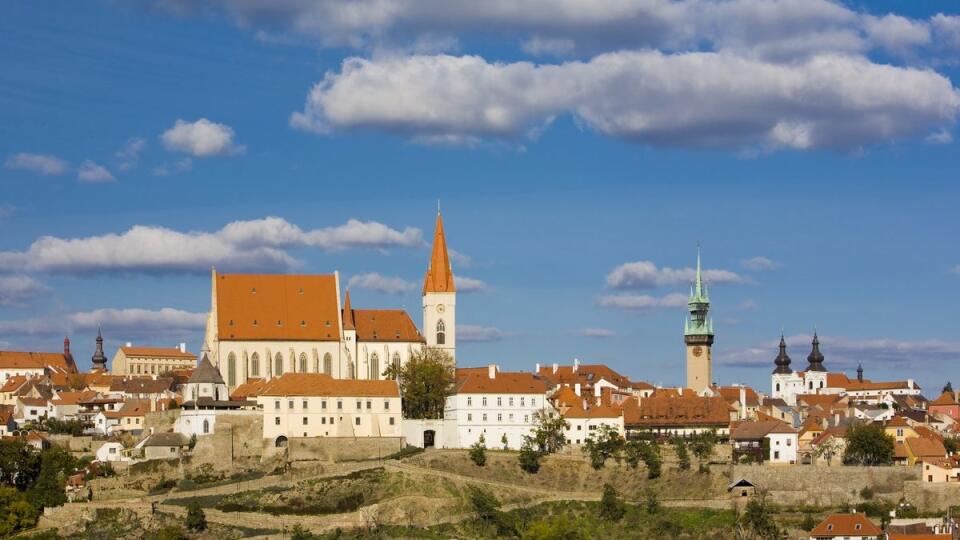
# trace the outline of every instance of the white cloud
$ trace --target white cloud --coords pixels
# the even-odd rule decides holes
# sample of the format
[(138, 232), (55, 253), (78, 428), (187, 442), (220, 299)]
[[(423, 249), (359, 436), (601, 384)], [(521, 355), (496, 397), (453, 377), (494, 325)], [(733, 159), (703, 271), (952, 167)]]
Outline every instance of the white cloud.
[(398, 277), (391, 277), (383, 276), (378, 273), (367, 273), (353, 276), (349, 279), (348, 286), (375, 291), (387, 294), (400, 294), (418, 289), (417, 284)]
[(114, 176), (104, 167), (90, 160), (86, 160), (79, 166), (77, 178), (82, 181), (89, 182), (110, 182), (115, 180)]
[(780, 263), (763, 256), (759, 256), (741, 261), (741, 266), (747, 270), (756, 271), (768, 271), (780, 268)]
[(186, 157), (171, 163), (164, 163), (152, 169), (152, 174), (155, 176), (167, 176), (171, 174), (174, 174), (191, 170), (193, 165), (192, 158)]
[(46, 335), (57, 336), (72, 332), (92, 331), (102, 326), (106, 335), (121, 333), (125, 336), (140, 336), (193, 333), (204, 328), (207, 316), (205, 312), (189, 312), (168, 307), (155, 310), (136, 308), (106, 308), (83, 312), (76, 312), (59, 316), (54, 315), (20, 320), (0, 320), (0, 335)]
[[(825, 357), (824, 365), (829, 369), (855, 367), (861, 362), (867, 370), (872, 365), (901, 368), (905, 366), (940, 365), (955, 361), (960, 355), (960, 343), (935, 339), (912, 341), (889, 339), (859, 339), (840, 336), (821, 336), (819, 338), (821, 345), (821, 351)], [(773, 339), (756, 346), (727, 352), (718, 356), (718, 363), (725, 365), (744, 367), (773, 367), (773, 360), (777, 354), (778, 339)], [(787, 338), (788, 352), (792, 359), (791, 367), (798, 370), (804, 369), (807, 363), (806, 357), (810, 352), (812, 335), (795, 335)]]
[[(691, 283), (695, 278), (695, 269), (689, 268), (674, 269), (669, 267), (659, 268), (652, 261), (638, 261), (622, 264), (613, 269), (606, 277), (606, 285), (615, 289), (650, 289), (668, 285)], [(741, 283), (745, 281), (742, 277), (731, 271), (715, 269), (709, 269), (702, 272), (703, 278), (710, 284)]]
[(604, 328), (595, 328), (590, 327), (586, 328), (581, 328), (573, 331), (572, 334), (584, 337), (597, 338), (610, 338), (616, 336), (616, 333), (612, 330)]
[(603, 307), (628, 310), (650, 310), (664, 308), (674, 308), (686, 306), (688, 300), (687, 296), (679, 293), (672, 293), (661, 297), (657, 297), (649, 295), (634, 295), (630, 294), (610, 295), (601, 296), (598, 300), (598, 304)]
[(894, 14), (889, 14), (882, 17), (864, 16), (864, 27), (871, 40), (875, 43), (893, 52), (900, 54), (908, 53), (913, 48), (931, 43), (931, 31), (927, 22), (914, 20)]
[(49, 155), (25, 153), (18, 153), (8, 157), (4, 166), (9, 169), (19, 169), (26, 170), (45, 175), (60, 175), (65, 173), (69, 167), (69, 163), (62, 159), (53, 155)]
[(455, 285), (458, 292), (466, 293), (487, 291), (489, 287), (484, 281), (464, 276), (456, 276), (455, 281)]
[(227, 271), (282, 270), (298, 267), (299, 261), (286, 252), (286, 248), (309, 247), (330, 250), (357, 248), (419, 247), (424, 245), (420, 229), (407, 227), (402, 232), (375, 221), (364, 222), (352, 219), (341, 225), (305, 231), (281, 218), (270, 217), (262, 219), (232, 222), (216, 232), (182, 232), (163, 227), (136, 225), (124, 233), (75, 238), (42, 237), (32, 243), (26, 251), (0, 251), (0, 271), (17, 271), (28, 270), (58, 273), (81, 274), (106, 271), (142, 273), (160, 273), (207, 272), (213, 264)]
[(173, 127), (164, 132), (160, 138), (167, 149), (187, 153), (195, 157), (206, 157), (244, 152), (245, 147), (233, 145), (234, 130), (229, 126), (213, 122), (205, 118), (193, 122), (177, 119)]
[(736, 309), (739, 311), (748, 311), (753, 312), (759, 310), (759, 304), (755, 300), (751, 299), (747, 299), (738, 304)]
[(139, 137), (132, 137), (126, 141), (123, 147), (114, 154), (117, 161), (117, 168), (121, 171), (128, 171), (135, 168), (138, 163), (140, 154), (146, 145), (146, 140)]
[(932, 144), (950, 144), (953, 140), (952, 133), (945, 129), (944, 129), (928, 135), (925, 139), (925, 142)]
[(0, 307), (18, 306), (38, 296), (47, 292), (48, 288), (30, 276), (22, 275), (10, 275), (8, 276), (0, 275)]
[(944, 47), (956, 49), (960, 53), (960, 16), (945, 15), (940, 13), (931, 18), (931, 25), (938, 42)]
[(523, 42), (521, 46), (522, 50), (527, 53), (534, 56), (544, 56), (548, 55), (559, 56), (564, 56), (572, 54), (575, 50), (576, 46), (573, 40), (569, 39), (555, 38), (543, 38), (538, 36), (535, 36)]
[(579, 122), (602, 134), (653, 145), (763, 149), (849, 148), (915, 135), (951, 124), (960, 108), (960, 95), (947, 78), (932, 71), (876, 64), (859, 57), (824, 55), (789, 64), (777, 64), (720, 53), (689, 53), (668, 55), (653, 51), (623, 52), (600, 55), (588, 61), (536, 66), (530, 62), (490, 63), (478, 56), (427, 56), (345, 59), (339, 72), (331, 72), (310, 91), (304, 110), (291, 116), (293, 126), (323, 133), (338, 130), (369, 128), (394, 132), (412, 137), (461, 137), (513, 139), (534, 135), (557, 115), (572, 114)]
[(464, 267), (468, 267), (473, 263), (472, 258), (468, 255), (455, 250), (451, 248), (448, 249), (448, 254), (451, 260), (457, 266)]
[(504, 338), (505, 334), (500, 330), (494, 327), (489, 327), (470, 325), (459, 325), (456, 330), (456, 339), (463, 342), (485, 342), (498, 341)]

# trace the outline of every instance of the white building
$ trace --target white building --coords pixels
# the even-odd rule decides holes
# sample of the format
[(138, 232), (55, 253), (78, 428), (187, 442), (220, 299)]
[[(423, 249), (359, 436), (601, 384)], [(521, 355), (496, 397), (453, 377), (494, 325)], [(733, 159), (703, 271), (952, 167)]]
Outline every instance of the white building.
[(326, 374), (306, 373), (289, 373), (272, 380), (265, 385), (256, 398), (263, 415), (263, 438), (275, 441), (277, 446), (283, 446), (290, 437), (400, 437), (402, 413), (399, 389), (395, 380), (349, 380), (335, 379)]
[(109, 441), (102, 444), (96, 453), (96, 460), (102, 462), (109, 462), (130, 461), (129, 457), (124, 455), (124, 448), (121, 443), (113, 441)]
[(134, 347), (129, 341), (125, 346), (118, 348), (111, 365), (111, 374), (123, 376), (130, 375), (157, 375), (179, 369), (192, 369), (196, 366), (197, 356), (187, 351), (185, 343), (181, 343), (176, 347)]
[(62, 353), (42, 352), (0, 351), (0, 385), (10, 378), (18, 375), (27, 377), (47, 375), (54, 372), (75, 373), (77, 369), (70, 348), (70, 339), (64, 338), (64, 349)]
[(789, 426), (778, 423), (779, 425), (769, 431), (766, 436), (769, 441), (770, 454), (768, 462), (772, 464), (798, 464), (798, 448), (799, 444), (797, 431)]
[(609, 426), (622, 436), (626, 436), (622, 409), (615, 407), (608, 403), (603, 403), (602, 399), (580, 395), (581, 387), (577, 383), (574, 388), (562, 387), (552, 394), (549, 399), (553, 407), (561, 414), (568, 424), (564, 434), (569, 443), (573, 445), (582, 445), (590, 438), (603, 426)]
[(180, 413), (174, 424), (174, 431), (188, 437), (195, 435), (199, 437), (215, 433), (218, 417), (225, 415), (262, 415), (256, 408), (256, 403), (242, 399), (234, 400), (228, 395), (227, 387), (220, 373), (210, 362), (206, 354), (204, 354), (197, 368), (183, 387), (183, 394), (185, 401), (182, 405)]
[(796, 406), (796, 396), (802, 394), (813, 394), (828, 393), (828, 373), (823, 365), (824, 358), (819, 349), (819, 340), (815, 332), (814, 334), (811, 353), (808, 357), (808, 366), (806, 371), (798, 372), (790, 368), (791, 359), (787, 354), (784, 336), (782, 334), (779, 346), (779, 353), (775, 360), (776, 367), (771, 378), (771, 397), (782, 399), (790, 406)]
[(507, 447), (513, 449), (520, 448), (524, 435), (529, 435), (535, 424), (537, 413), (542, 411), (546, 413), (555, 412), (547, 400), (547, 386), (545, 381), (529, 372), (501, 372), (495, 364), (484, 368), (469, 368), (457, 369), (457, 381), (454, 394), (447, 398), (444, 416), (456, 426), (458, 447), (464, 448), (471, 446), (483, 435), (487, 447)]

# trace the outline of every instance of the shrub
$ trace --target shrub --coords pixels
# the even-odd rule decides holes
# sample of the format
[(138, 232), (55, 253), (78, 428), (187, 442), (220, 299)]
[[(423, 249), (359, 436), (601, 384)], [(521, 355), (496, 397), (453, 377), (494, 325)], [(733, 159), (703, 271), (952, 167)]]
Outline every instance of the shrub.
[(188, 529), (195, 532), (198, 532), (206, 530), (207, 526), (205, 515), (202, 509), (196, 501), (191, 501), (187, 508), (187, 514), (185, 523)]
[(808, 532), (812, 530), (818, 524), (811, 513), (805, 513), (804, 518), (800, 525), (801, 529)]
[(859, 493), (861, 498), (865, 500), (869, 500), (873, 498), (875, 494), (873, 489), (869, 486), (865, 486)]
[(680, 470), (690, 470), (690, 460), (685, 441), (679, 437), (674, 437), (673, 442), (675, 448)]
[(616, 490), (611, 484), (607, 483), (604, 485), (603, 494), (600, 503), (600, 517), (609, 521), (618, 521), (623, 518), (626, 511), (624, 503), (620, 499)]
[(195, 447), (197, 443), (197, 436), (194, 432), (191, 436), (188, 443), (188, 449), (192, 451)]
[(538, 472), (540, 467), (539, 461), (541, 456), (539, 452), (534, 448), (529, 439), (526, 439), (520, 450), (518, 458), (521, 469), (529, 473), (534, 474)]
[(183, 528), (178, 525), (166, 525), (157, 532), (157, 540), (187, 540), (189, 538)]
[(505, 451), (509, 450), (509, 444), (508, 439), (506, 433), (504, 433), (501, 438), (501, 443), (503, 447), (504, 452)]
[(481, 435), (477, 442), (470, 446), (469, 455), (470, 458), (476, 466), (484, 466), (486, 462), (486, 450), (484, 437), (481, 433)]
[(469, 487), (469, 499), (474, 511), (479, 519), (486, 522), (491, 523), (495, 521), (500, 503), (496, 497), (490, 492), (485, 489), (474, 486)]
[(698, 467), (698, 473), (703, 474), (710, 474), (710, 468), (708, 463), (700, 463)]
[(645, 492), (645, 497), (644, 508), (647, 513), (652, 515), (657, 514), (660, 510), (660, 504), (658, 498), (657, 492), (649, 487)]
[(589, 454), (592, 467), (597, 470), (603, 468), (607, 459), (618, 456), (624, 445), (624, 440), (615, 429), (607, 425), (601, 425), (597, 433), (587, 438), (584, 445), (584, 451)]

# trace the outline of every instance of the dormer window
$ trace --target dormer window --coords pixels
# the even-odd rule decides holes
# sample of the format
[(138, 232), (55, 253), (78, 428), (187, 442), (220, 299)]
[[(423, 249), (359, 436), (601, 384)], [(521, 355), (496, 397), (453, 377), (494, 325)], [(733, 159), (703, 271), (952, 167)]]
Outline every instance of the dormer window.
[(281, 320), (278, 320), (276, 324), (278, 327), (282, 326), (282, 324)]
[(306, 322), (305, 320), (301, 320), (300, 324), (303, 328), (304, 327), (306, 326)]
[(303, 295), (304, 294), (304, 290), (302, 287), (298, 289), (300, 290), (298, 291), (300, 295)]
[(395, 338), (399, 340), (401, 336), (399, 331), (397, 331), (395, 335)]
[(861, 529), (861, 525), (862, 524), (859, 523), (855, 524), (855, 530), (859, 530), (858, 531)]
[(251, 294), (256, 294), (256, 292), (257, 292), (255, 287), (253, 288), (251, 288)]
[(257, 320), (253, 320), (253, 326), (257, 326), (258, 325), (258, 321)]
[(329, 327), (328, 328), (331, 326), (331, 322), (332, 321), (329, 320), (325, 321), (325, 327)]
[(234, 321), (231, 319), (228, 324), (232, 327), (234, 325)]

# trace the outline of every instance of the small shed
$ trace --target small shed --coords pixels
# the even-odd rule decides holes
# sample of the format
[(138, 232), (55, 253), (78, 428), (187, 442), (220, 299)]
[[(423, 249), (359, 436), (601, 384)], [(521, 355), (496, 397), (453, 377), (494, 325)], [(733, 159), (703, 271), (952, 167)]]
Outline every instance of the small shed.
[(186, 437), (179, 433), (157, 433), (149, 436), (140, 446), (143, 448), (145, 459), (149, 460), (158, 459), (168, 459), (181, 457), (182, 449), (188, 445), (188, 441)]
[(756, 491), (756, 486), (750, 481), (744, 478), (741, 478), (728, 484), (728, 493), (730, 493), (731, 497), (737, 498), (742, 497), (749, 497), (754, 495)]

